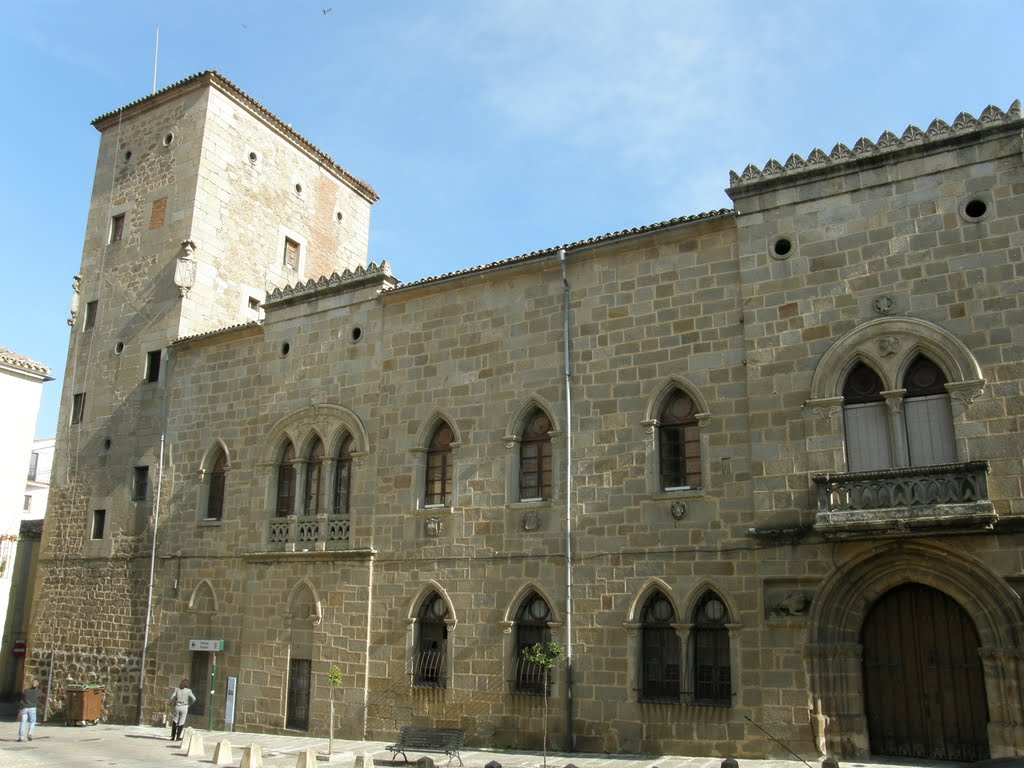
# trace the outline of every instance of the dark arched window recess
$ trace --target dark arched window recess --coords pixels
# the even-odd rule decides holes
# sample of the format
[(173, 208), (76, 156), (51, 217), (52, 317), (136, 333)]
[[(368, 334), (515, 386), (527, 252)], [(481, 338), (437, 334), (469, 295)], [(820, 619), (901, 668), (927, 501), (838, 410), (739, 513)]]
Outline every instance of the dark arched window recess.
[(512, 692), (517, 694), (544, 695), (550, 693), (551, 669), (547, 675), (548, 689), (545, 688), (545, 668), (527, 660), (524, 656), (524, 649), (530, 648), (536, 644), (547, 644), (552, 640), (549, 625), (551, 618), (550, 608), (545, 599), (535, 592), (531, 592), (520, 604), (515, 620), (515, 653), (512, 686)]
[(227, 457), (223, 449), (218, 449), (210, 471), (207, 500), (206, 519), (213, 520), (223, 520), (223, 515), (225, 495), (225, 488), (227, 465)]
[(452, 444), (454, 437), (453, 430), (443, 421), (434, 431), (427, 449), (424, 496), (424, 505), (429, 507), (451, 506), (453, 469), (453, 455)]
[(305, 473), (305, 496), (303, 508), (305, 516), (314, 516), (320, 514), (321, 502), (321, 483), (323, 475), (323, 459), (324, 455), (323, 444), (320, 439), (316, 439), (310, 448), (306, 458)]
[(332, 509), (332, 514), (336, 516), (347, 516), (351, 513), (349, 508), (352, 477), (352, 453), (353, 439), (349, 435), (342, 442), (336, 460)]
[(547, 415), (539, 409), (534, 409), (525, 421), (519, 448), (520, 458), (519, 467), (520, 501), (549, 500), (552, 496), (552, 459), (551, 422)]
[(681, 676), (681, 642), (674, 626), (676, 619), (673, 605), (661, 591), (655, 591), (645, 602), (641, 615), (640, 670), (640, 681), (639, 700), (648, 702), (679, 703)]
[(673, 490), (699, 488), (701, 484), (701, 464), (699, 428), (695, 403), (691, 398), (680, 390), (676, 390), (666, 402), (659, 415), (658, 428), (659, 460), (661, 490)]
[(690, 676), (690, 694), (692, 704), (721, 707), (731, 706), (732, 694), (732, 684), (729, 631), (727, 627), (729, 620), (728, 611), (724, 601), (714, 592), (708, 589), (693, 610), (688, 672)]
[(295, 453), (292, 445), (289, 441), (283, 450), (278, 464), (276, 496), (276, 516), (282, 517), (294, 514), (295, 492)]
[(435, 592), (431, 592), (421, 604), (417, 612), (415, 654), (413, 661), (413, 684), (418, 687), (447, 688), (446, 658), (447, 654), (447, 624), (448, 608), (442, 597)]

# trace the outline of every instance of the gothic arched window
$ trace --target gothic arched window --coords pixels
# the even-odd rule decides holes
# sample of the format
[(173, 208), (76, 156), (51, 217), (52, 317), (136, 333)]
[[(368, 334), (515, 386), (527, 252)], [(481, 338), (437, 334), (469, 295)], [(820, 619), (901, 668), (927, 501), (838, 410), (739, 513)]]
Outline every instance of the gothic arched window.
[(278, 463), (276, 497), (276, 513), (278, 517), (288, 516), (294, 513), (295, 492), (295, 468), (294, 464), (295, 454), (292, 444), (288, 442), (283, 450)]
[(861, 361), (848, 374), (843, 387), (843, 409), (848, 469), (852, 472), (886, 469), (901, 466), (922, 466), (956, 462), (956, 453), (952, 415), (945, 375), (931, 360), (919, 354), (912, 362), (903, 376), (902, 391), (884, 392), (881, 377), (871, 368)]
[(679, 637), (674, 627), (675, 613), (672, 604), (662, 592), (656, 590), (645, 602), (641, 615), (640, 667), (641, 671), (639, 697), (641, 701), (669, 702), (678, 703), (680, 692), (681, 646)]
[(319, 514), (321, 505), (321, 482), (323, 474), (323, 444), (318, 437), (307, 452), (305, 470), (305, 495), (303, 511), (306, 516), (314, 516)]
[(711, 706), (731, 706), (732, 691), (729, 631), (727, 627), (729, 617), (725, 603), (715, 592), (708, 590), (701, 598), (693, 611), (690, 648), (690, 669), (692, 689), (692, 703)]
[(856, 365), (847, 376), (843, 390), (843, 410), (846, 438), (848, 469), (852, 471), (866, 471), (893, 467), (890, 437), (888, 407), (881, 393), (883, 387), (880, 377), (872, 368), (861, 362)]
[(950, 463), (957, 461), (950, 398), (945, 386), (947, 382), (945, 375), (932, 361), (923, 356), (918, 356), (908, 368), (903, 381), (904, 394), (903, 412), (907, 436), (909, 465), (916, 466)]
[(432, 591), (421, 603), (416, 616), (416, 627), (415, 654), (413, 666), (413, 685), (424, 687), (447, 688), (447, 681), (446, 657), (447, 653), (447, 624), (445, 620), (448, 614), (447, 604), (437, 592)]
[(450, 506), (452, 497), (453, 457), (452, 443), (454, 439), (454, 433), (446, 423), (441, 422), (434, 431), (427, 449), (424, 496), (424, 506)]
[(213, 520), (221, 520), (223, 516), (225, 493), (227, 462), (227, 456), (222, 448), (217, 451), (210, 470), (206, 512), (206, 519)]
[(547, 500), (552, 498), (552, 459), (551, 422), (547, 415), (539, 409), (534, 409), (525, 420), (519, 447), (520, 460), (519, 464), (520, 500)]
[[(551, 612), (546, 600), (533, 590), (520, 604), (515, 620), (515, 654), (512, 685), (513, 693), (541, 695), (546, 693), (544, 685), (545, 671), (543, 667), (527, 660), (524, 656), (524, 649), (530, 648), (536, 644), (547, 644), (552, 640), (549, 625)], [(550, 673), (547, 680), (550, 684)]]
[(349, 516), (349, 504), (352, 476), (352, 452), (353, 440), (352, 436), (347, 436), (341, 443), (336, 460), (333, 495), (332, 514), (338, 516)]
[(701, 487), (701, 464), (699, 428), (695, 403), (691, 398), (680, 390), (676, 390), (666, 402), (660, 413), (658, 423), (659, 466), (661, 490), (672, 490)]

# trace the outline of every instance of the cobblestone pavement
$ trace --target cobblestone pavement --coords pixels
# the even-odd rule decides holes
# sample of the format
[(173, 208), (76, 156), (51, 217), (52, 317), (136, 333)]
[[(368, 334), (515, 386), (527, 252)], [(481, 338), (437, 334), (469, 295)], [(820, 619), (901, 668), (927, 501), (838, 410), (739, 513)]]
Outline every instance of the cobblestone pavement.
[[(264, 768), (295, 768), (300, 752), (312, 747), (320, 756), (318, 765), (352, 768), (355, 757), (371, 753), (377, 766), (392, 766), (390, 755), (385, 749), (387, 742), (367, 742), (335, 740), (333, 754), (327, 757), (328, 739), (290, 736), (236, 733), (199, 730), (205, 745), (204, 756), (184, 756), (179, 745), (168, 740), (169, 730), (146, 726), (97, 725), (82, 727), (68, 727), (54, 722), (37, 724), (34, 741), (21, 743), (17, 742), (17, 725), (11, 718), (0, 723), (0, 768), (120, 768), (206, 768), (212, 764), (214, 749), (219, 741), (226, 740), (232, 744), (232, 766), (239, 766), (244, 746), (257, 743), (261, 748)], [(576, 754), (548, 752), (547, 759), (548, 768), (562, 768), (569, 763), (582, 768), (720, 768), (721, 757), (652, 756)], [(545, 763), (541, 752), (466, 749), (461, 753), (465, 768), (481, 768), (493, 759), (506, 768), (537, 768)], [(959, 764), (923, 761), (878, 760), (861, 762), (840, 762), (841, 768), (954, 768)], [(806, 763), (796, 760), (738, 760), (740, 768), (819, 768), (821, 761), (807, 756)], [(440, 768), (446, 768), (446, 758), (442, 755), (430, 755)]]

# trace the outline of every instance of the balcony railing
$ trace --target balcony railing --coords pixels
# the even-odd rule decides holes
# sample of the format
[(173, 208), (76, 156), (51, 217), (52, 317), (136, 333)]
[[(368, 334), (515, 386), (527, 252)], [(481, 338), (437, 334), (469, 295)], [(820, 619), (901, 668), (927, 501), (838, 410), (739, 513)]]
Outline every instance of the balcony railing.
[(812, 477), (817, 489), (818, 508), (814, 529), (827, 536), (844, 537), (860, 535), (905, 534), (923, 530), (933, 531), (937, 529), (976, 530), (990, 527), (998, 518), (988, 496), (988, 461), (976, 461), (963, 463), (913, 467), (865, 472), (819, 475)]
[(302, 551), (303, 550), (348, 549), (350, 540), (350, 519), (348, 515), (328, 516), (289, 516), (271, 519), (268, 524), (268, 544), (271, 549)]

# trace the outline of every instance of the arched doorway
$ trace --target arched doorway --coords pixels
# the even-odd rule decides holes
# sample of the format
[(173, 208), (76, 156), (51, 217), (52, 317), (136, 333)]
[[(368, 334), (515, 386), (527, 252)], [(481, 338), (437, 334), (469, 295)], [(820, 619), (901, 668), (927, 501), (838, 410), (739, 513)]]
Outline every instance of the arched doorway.
[(967, 613), (956, 601), (937, 589), (918, 583), (905, 583), (886, 592), (870, 607), (862, 627), (864, 697), (871, 753), (955, 761), (973, 761), (990, 757), (987, 730), (988, 716), (983, 670), (979, 654), (979, 634)]

